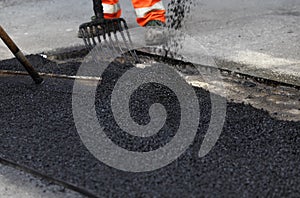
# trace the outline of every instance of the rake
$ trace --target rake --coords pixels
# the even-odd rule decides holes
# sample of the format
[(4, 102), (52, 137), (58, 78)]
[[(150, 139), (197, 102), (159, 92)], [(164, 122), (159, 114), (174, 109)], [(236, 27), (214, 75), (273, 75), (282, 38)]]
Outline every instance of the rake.
[[(93, 0), (93, 7), (95, 15), (95, 19), (90, 22), (84, 23), (80, 25), (79, 29), (79, 33), (84, 42), (85, 45), (88, 50), (92, 50), (95, 46), (100, 45), (101, 50), (103, 46), (108, 52), (117, 53), (121, 52), (123, 54), (129, 52), (132, 57), (134, 58), (135, 62), (140, 62), (135, 50), (133, 50), (133, 46), (126, 21), (122, 18), (109, 19), (105, 19), (103, 11), (102, 0)], [(107, 55), (112, 55), (108, 53)]]
[(36, 84), (40, 84), (44, 81), (43, 80), (40, 76), (35, 70), (28, 60), (24, 55), (22, 52), (13, 41), (1, 26), (0, 24), (0, 37), (10, 50), (19, 61), (21, 63), (32, 78)]

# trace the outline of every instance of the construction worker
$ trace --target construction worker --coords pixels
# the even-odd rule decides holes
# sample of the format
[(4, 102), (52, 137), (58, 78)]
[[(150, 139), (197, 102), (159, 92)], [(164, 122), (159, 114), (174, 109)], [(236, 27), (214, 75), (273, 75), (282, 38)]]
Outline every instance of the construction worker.
[[(148, 27), (145, 36), (145, 40), (146, 44), (151, 45), (163, 44), (166, 39), (162, 29), (158, 28), (165, 26), (166, 17), (165, 16), (165, 9), (161, 0), (131, 0), (135, 11), (136, 16), (136, 20), (139, 25), (143, 27)], [(103, 11), (104, 13), (104, 17), (108, 19), (117, 18), (121, 17), (121, 9), (119, 4), (119, 0), (102, 0)]]
[[(151, 45), (162, 44), (166, 40), (166, 36), (163, 31), (161, 27), (164, 27), (166, 19), (165, 14), (166, 12), (164, 8), (163, 4), (161, 0), (132, 0), (133, 6), (134, 7), (137, 19), (136, 19), (138, 24), (143, 27), (148, 27), (146, 32), (145, 37), (146, 44)], [(103, 8), (104, 18), (109, 19), (120, 18), (122, 12), (119, 4), (119, 0), (102, 0), (102, 4)], [(97, 9), (98, 0), (93, 0), (94, 5), (94, 9)], [(81, 32), (78, 32), (78, 38), (82, 38)], [(96, 16), (92, 16), (92, 20), (96, 19)], [(95, 32), (91, 32), (90, 35), (95, 35)], [(87, 31), (95, 31), (90, 29)]]
[[(163, 4), (161, 0), (132, 0), (132, 2), (135, 12), (137, 19), (136, 18), (137, 22), (140, 26), (164, 26), (166, 20), (165, 15), (165, 10)], [(103, 9), (104, 13), (104, 17), (108, 19), (117, 18), (121, 17), (121, 9), (119, 4), (119, 0), (102, 0)]]

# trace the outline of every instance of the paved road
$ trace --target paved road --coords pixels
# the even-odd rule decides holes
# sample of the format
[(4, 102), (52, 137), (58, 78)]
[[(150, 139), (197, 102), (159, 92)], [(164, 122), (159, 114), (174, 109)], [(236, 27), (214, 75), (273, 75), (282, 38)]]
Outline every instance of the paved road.
[[(88, 190), (98, 196), (175, 196), (179, 194), (184, 196), (201, 195), (214, 196), (223, 195), (240, 197), (255, 196), (279, 196), (296, 197), (300, 194), (299, 189), (300, 185), (299, 164), (300, 126), (299, 122), (280, 121), (270, 117), (267, 113), (247, 105), (228, 103), (226, 122), (221, 136), (217, 144), (209, 154), (203, 158), (198, 158), (198, 151), (208, 124), (211, 106), (208, 93), (201, 89), (196, 89), (201, 108), (201, 120), (194, 143), (180, 158), (165, 168), (148, 173), (134, 174), (115, 170), (96, 160), (82, 143), (76, 131), (73, 119), (71, 106), (72, 80), (47, 79), (44, 85), (39, 87), (33, 85), (28, 77), (0, 76), (0, 101), (1, 124), (0, 135), (0, 156), (12, 160), (59, 179), (75, 184)], [(193, 19), (187, 23), (185, 29), (204, 46), (212, 56), (220, 57), (224, 60), (242, 63), (234, 66), (230, 69), (248, 72), (255, 75), (270, 76), (270, 71), (276, 71), (299, 78), (299, 0), (245, 1), (229, 0), (225, 2), (215, 1), (201, 1), (192, 13)], [(27, 53), (36, 53), (63, 47), (75, 46), (82, 43), (75, 37), (78, 24), (89, 19), (91, 12), (91, 1), (68, 0), (64, 1), (53, 0), (29, 1), (13, 0), (15, 1), (0, 1), (0, 18), (2, 24)], [(48, 71), (47, 66), (59, 73), (75, 74), (80, 62), (69, 62), (58, 66), (50, 61), (32, 57), (32, 62), (39, 67), (39, 71)], [(137, 27), (128, 1), (122, 1), (125, 16), (128, 20), (131, 27)], [(16, 61), (7, 61), (0, 64), (2, 68), (16, 67)], [(1, 43), (0, 50), (2, 58), (12, 57)], [(135, 113), (145, 122), (149, 119), (138, 107)], [(140, 144), (125, 144), (131, 149), (149, 149)], [(176, 105), (167, 101), (166, 106), (176, 115)], [(117, 135), (113, 140), (124, 146), (124, 139)], [(113, 120), (102, 121), (108, 126), (114, 126)], [(109, 104), (103, 103), (98, 109), (109, 109)], [(107, 114), (100, 116), (99, 120), (109, 118)], [(143, 94), (139, 98), (151, 103)], [(8, 173), (6, 179), (13, 174)], [(167, 91), (162, 89), (160, 93)]]
[(40, 178), (35, 177), (29, 174), (10, 167), (5, 166), (0, 163), (0, 192), (1, 198), (21, 198), (19, 197), (26, 198), (55, 198), (53, 197), (62, 198), (79, 198), (84, 196), (76, 192), (71, 191), (61, 186), (56, 185)]
[[(100, 197), (115, 196), (176, 197), (180, 195), (186, 197), (201, 195), (211, 197), (231, 196), (236, 197), (272, 196), (289, 197), (299, 197), (300, 175), (299, 164), (300, 147), (300, 122), (280, 121), (270, 117), (266, 111), (258, 110), (248, 105), (228, 102), (226, 120), (220, 139), (208, 155), (202, 158), (198, 158), (198, 152), (209, 123), (211, 106), (208, 92), (195, 88), (199, 101), (200, 109), (199, 113), (201, 118), (196, 137), (193, 143), (182, 156), (166, 167), (155, 171), (144, 173), (128, 173), (111, 168), (96, 159), (83, 144), (76, 131), (72, 114), (72, 93), (73, 81), (64, 79), (47, 79), (42, 86), (35, 86), (28, 77), (1, 76), (0, 81), (0, 101), (1, 124), (0, 133), (0, 156), (30, 167), (43, 173), (51, 176), (77, 185), (91, 192)], [(150, 87), (135, 96), (145, 103), (145, 108), (154, 101), (163, 103), (170, 113), (175, 115), (174, 120), (178, 119), (178, 112), (176, 101), (163, 87)], [(103, 97), (97, 105), (98, 119), (106, 129), (117, 127), (109, 115), (110, 103)], [(121, 146), (125, 146), (132, 150), (149, 149), (157, 147), (155, 140), (153, 145), (145, 148), (142, 141), (133, 143), (130, 138), (126, 139), (119, 132), (111, 134), (114, 142)], [(142, 122), (147, 122), (148, 114), (141, 108), (136, 107), (141, 103), (132, 103), (133, 114)], [(70, 62), (56, 67), (62, 69), (74, 69), (65, 73), (75, 72), (80, 63)], [(112, 80), (122, 71), (117, 70), (106, 74), (105, 79)], [(146, 97), (155, 93), (160, 93), (160, 99)], [(16, 63), (6, 61), (7, 65)], [(176, 127), (176, 122), (170, 125)], [(35, 59), (35, 63), (42, 60)], [(98, 93), (102, 93), (100, 88)], [(168, 142), (168, 138), (163, 140)]]
[[(300, 2), (297, 0), (268, 0), (264, 1), (256, 0), (250, 1), (242, 0), (228, 0), (224, 1), (216, 0), (202, 0), (200, 1), (195, 1), (190, 16), (192, 16), (187, 22), (184, 31), (190, 34), (196, 39), (207, 49), (207, 53), (211, 56), (221, 59), (218, 66), (252, 75), (293, 84), (300, 86), (300, 53), (299, 45), (300, 41)], [(0, 18), (2, 24), (26, 53), (37, 53), (56, 49), (81, 45), (83, 41), (76, 39), (78, 25), (88, 20), (92, 14), (91, 9), (92, 5), (90, 0), (67, 0), (63, 1), (55, 0), (47, 0), (39, 1), (35, 0), (27, 1), (16, 0), (12, 1), (2, 1), (0, 3)], [(120, 2), (123, 9), (123, 15), (128, 21), (131, 27), (137, 27), (131, 3), (129, 0), (124, 0)], [(12, 56), (4, 46), (0, 43), (1, 60)], [(224, 64), (224, 61), (238, 63), (236, 64)], [(168, 0), (163, 2), (167, 4)]]

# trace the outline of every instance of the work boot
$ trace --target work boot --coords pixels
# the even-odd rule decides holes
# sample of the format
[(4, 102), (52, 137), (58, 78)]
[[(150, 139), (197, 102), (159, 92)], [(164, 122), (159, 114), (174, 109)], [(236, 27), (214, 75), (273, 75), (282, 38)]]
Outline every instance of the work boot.
[(167, 39), (167, 35), (165, 29), (164, 31), (165, 23), (162, 22), (158, 20), (151, 20), (153, 21), (149, 21), (145, 26), (147, 28), (146, 30), (145, 37), (145, 41), (147, 45), (161, 45), (165, 43), (166, 43)]

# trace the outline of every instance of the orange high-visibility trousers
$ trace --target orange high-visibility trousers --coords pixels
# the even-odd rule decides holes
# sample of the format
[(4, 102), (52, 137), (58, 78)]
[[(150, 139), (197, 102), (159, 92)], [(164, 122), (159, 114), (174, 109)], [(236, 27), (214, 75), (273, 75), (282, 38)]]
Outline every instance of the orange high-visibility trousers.
[[(158, 20), (164, 22), (165, 22), (165, 10), (163, 4), (161, 0), (132, 0), (136, 15), (138, 24), (142, 26), (145, 26), (149, 21), (154, 20)], [(102, 0), (102, 2), (104, 13), (104, 17), (108, 19), (115, 18), (119, 18), (121, 15), (121, 9), (119, 4), (119, 0)]]

